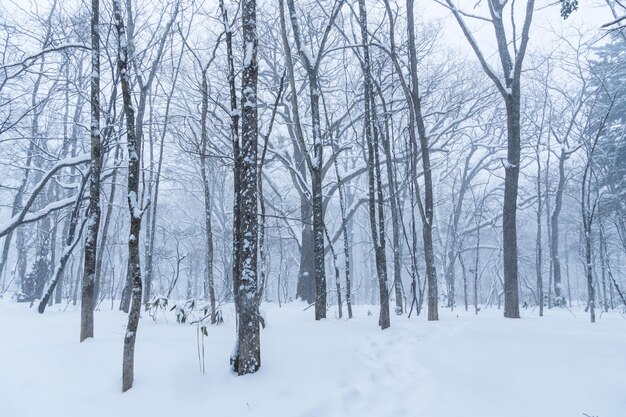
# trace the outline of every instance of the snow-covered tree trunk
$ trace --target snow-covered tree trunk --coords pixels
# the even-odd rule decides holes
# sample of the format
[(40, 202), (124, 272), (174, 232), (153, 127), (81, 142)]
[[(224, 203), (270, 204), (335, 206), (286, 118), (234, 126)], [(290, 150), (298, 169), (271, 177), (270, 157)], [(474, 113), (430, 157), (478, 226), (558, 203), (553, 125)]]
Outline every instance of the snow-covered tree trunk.
[[(387, 270), (385, 248), (384, 219), (380, 164), (378, 152), (378, 127), (373, 117), (375, 104), (373, 94), (373, 85), (370, 64), (369, 44), (367, 26), (367, 14), (364, 0), (359, 0), (359, 20), (363, 53), (362, 68), (364, 80), (364, 127), (368, 156), (367, 164), (368, 169), (369, 201), (369, 215), (372, 240), (375, 252), (376, 268), (378, 279), (380, 309), (379, 320), (379, 326), (384, 330), (390, 326), (389, 302), (389, 295), (387, 287)], [(378, 199), (378, 207), (375, 206)]]
[(124, 342), (122, 388), (124, 392), (132, 388), (134, 376), (134, 352), (136, 336), (140, 315), (143, 290), (140, 263), (139, 241), (141, 234), (141, 226), (142, 212), (139, 206), (138, 195), (140, 175), (140, 147), (137, 142), (135, 126), (135, 115), (129, 71), (129, 62), (132, 58), (129, 53), (128, 43), (119, 0), (113, 0), (114, 19), (117, 32), (118, 51), (117, 56), (117, 67), (122, 89), (124, 112), (126, 121), (128, 158), (127, 197), (130, 221), (130, 228), (128, 240), (128, 280), (132, 283), (130, 308)]
[[(237, 292), (240, 285), (240, 275), (241, 271), (240, 267), (241, 231), (241, 220), (240, 216), (241, 204), (241, 154), (239, 132), (240, 111), (238, 107), (238, 100), (236, 90), (234, 59), (232, 31), (228, 18), (228, 14), (224, 4), (223, 0), (219, 0), (219, 5), (222, 16), (222, 21), (224, 28), (226, 49), (227, 49), (228, 82), (230, 103), (230, 137), (233, 147), (233, 186), (234, 190), (233, 201), (233, 240), (232, 263), (232, 290), (234, 297), (236, 311), (239, 309), (239, 305)], [(236, 352), (231, 358), (231, 363), (235, 368), (237, 365)], [(238, 349), (238, 342), (236, 342), (235, 351)]]
[(235, 191), (239, 193), (240, 236), (238, 258), (233, 261), (238, 264), (239, 275), (238, 284), (235, 288), (235, 295), (237, 306), (237, 342), (236, 351), (232, 360), (234, 370), (240, 375), (256, 372), (261, 365), (260, 346), (260, 325), (257, 298), (258, 286), (257, 261), (258, 239), (257, 201), (258, 177), (257, 165), (258, 155), (258, 120), (257, 97), (258, 66), (257, 61), (258, 46), (256, 12), (256, 0), (242, 0), (243, 63), (241, 109), (241, 148), (239, 181), (240, 189)]
[[(309, 86), (309, 96), (312, 130), (313, 156), (305, 155), (311, 176), (311, 191), (313, 231), (315, 299), (315, 319), (319, 320), (326, 317), (327, 294), (325, 268), (325, 245), (323, 192), (322, 188), (323, 178), (323, 147), (321, 129), (320, 104), (321, 91), (319, 81), (319, 66), (322, 58), (329, 33), (338, 14), (343, 4), (343, 0), (338, 1), (331, 13), (323, 33), (319, 49), (315, 57), (311, 56), (305, 46), (302, 33), (297, 18), (295, 5), (293, 0), (287, 0), (287, 5), (289, 12), (294, 39), (301, 62), (306, 72)], [(302, 151), (307, 152), (303, 142), (300, 146)], [(282, 9), (282, 1), (279, 5)], [(287, 50), (288, 45), (284, 45)]]
[[(508, 318), (519, 318), (518, 252), (517, 243), (517, 201), (520, 167), (521, 139), (521, 74), (529, 39), (529, 34), (535, 6), (535, 0), (527, 0), (522, 28), (518, 40), (516, 36), (509, 42), (504, 22), (504, 14), (507, 3), (499, 0), (488, 0), (490, 16), (488, 20), (493, 28), (502, 70), (502, 77), (494, 72), (465, 22), (465, 15), (454, 5), (452, 0), (445, 0), (460, 26), (468, 42), (475, 53), (485, 73), (492, 81), (502, 96), (506, 108), (507, 124), (507, 158), (504, 162), (505, 176), (505, 183), (503, 209), (503, 258), (504, 280), (504, 316)], [(513, 44), (513, 56), (510, 51), (510, 44)], [(514, 12), (510, 12), (515, 26)], [(513, 2), (509, 7), (515, 7)]]
[[(86, 183), (90, 175), (84, 177), (84, 179), (81, 185), (81, 190), (77, 199), (74, 207), (69, 218), (67, 234), (63, 251), (60, 258), (53, 277), (38, 306), (38, 312), (43, 314), (48, 303), (51, 299), (55, 290), (60, 284), (68, 261), (74, 249), (79, 242), (82, 232), (83, 227), (77, 232), (78, 223), (80, 219), (80, 211), (82, 197), (86, 188)], [(82, 318), (81, 316), (81, 336), (83, 327)], [(92, 321), (92, 336), (93, 338), (93, 319)], [(91, 218), (87, 213), (87, 219)]]
[(88, 216), (86, 236), (84, 251), (84, 265), (81, 298), (81, 323), (80, 342), (94, 336), (94, 316), (93, 312), (95, 305), (95, 284), (97, 249), (101, 210), (100, 203), (101, 144), (100, 119), (100, 67), (99, 0), (92, 0), (91, 27), (91, 79), (90, 90), (91, 100), (90, 109), (91, 123), (90, 127), (91, 139), (91, 149), (89, 197)]

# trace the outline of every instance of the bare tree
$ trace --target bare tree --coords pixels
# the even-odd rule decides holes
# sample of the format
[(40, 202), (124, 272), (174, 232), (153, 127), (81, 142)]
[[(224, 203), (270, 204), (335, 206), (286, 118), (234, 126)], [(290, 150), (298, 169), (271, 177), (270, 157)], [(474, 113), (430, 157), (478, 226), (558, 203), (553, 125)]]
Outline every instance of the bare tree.
[[(504, 315), (508, 318), (519, 318), (518, 254), (517, 241), (517, 202), (520, 162), (521, 142), (521, 115), (520, 111), (521, 91), (521, 75), (529, 39), (529, 35), (535, 4), (534, 0), (527, 0), (524, 20), (519, 40), (515, 31), (515, 7), (512, 1), (510, 6), (513, 24), (513, 34), (510, 42), (504, 24), (504, 11), (509, 0), (487, 0), (490, 18), (465, 14), (450, 0), (445, 0), (447, 6), (452, 12), (479, 61), (484, 71), (494, 84), (502, 96), (506, 107), (507, 121), (507, 158), (504, 163), (505, 173), (505, 183), (503, 213), (503, 245), (504, 289), (505, 302)], [(502, 78), (492, 69), (466, 23), (465, 15), (489, 22), (493, 27), (498, 48), (498, 53), (502, 70)]]

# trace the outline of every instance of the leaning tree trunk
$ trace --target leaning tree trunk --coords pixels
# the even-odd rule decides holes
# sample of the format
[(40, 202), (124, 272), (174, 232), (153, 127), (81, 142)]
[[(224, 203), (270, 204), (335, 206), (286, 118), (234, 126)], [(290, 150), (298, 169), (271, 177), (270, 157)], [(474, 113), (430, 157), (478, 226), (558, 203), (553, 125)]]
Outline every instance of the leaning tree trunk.
[(122, 87), (123, 102), (127, 133), (128, 163), (127, 198), (128, 202), (130, 222), (130, 230), (128, 240), (128, 279), (132, 284), (131, 301), (126, 331), (124, 339), (122, 388), (124, 392), (132, 388), (134, 376), (134, 351), (142, 299), (142, 279), (141, 275), (139, 242), (141, 229), (142, 214), (138, 199), (139, 178), (140, 174), (141, 149), (135, 134), (135, 117), (128, 63), (130, 59), (127, 40), (119, 0), (113, 0), (114, 16), (118, 44), (117, 67)]

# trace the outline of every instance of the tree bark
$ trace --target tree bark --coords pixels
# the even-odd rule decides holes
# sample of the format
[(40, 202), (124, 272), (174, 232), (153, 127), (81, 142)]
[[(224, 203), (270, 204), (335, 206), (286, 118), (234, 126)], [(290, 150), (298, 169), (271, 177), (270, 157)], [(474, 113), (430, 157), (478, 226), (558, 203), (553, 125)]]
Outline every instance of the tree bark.
[(211, 193), (207, 169), (207, 157), (208, 135), (207, 123), (208, 109), (208, 83), (206, 71), (202, 71), (202, 91), (201, 124), (201, 138), (200, 161), (200, 167), (202, 179), (205, 215), (206, 252), (206, 268), (204, 284), (204, 297), (209, 299), (211, 312), (211, 324), (216, 324), (216, 299), (214, 285), (213, 266), (214, 268), (214, 251), (212, 222)]
[(244, 54), (242, 80), (241, 146), (240, 203), (239, 211), (240, 217), (241, 237), (238, 262), (240, 271), (239, 284), (236, 290), (238, 324), (237, 349), (233, 364), (236, 372), (240, 375), (256, 372), (261, 365), (260, 346), (260, 329), (257, 297), (258, 287), (257, 264), (258, 234), (257, 204), (258, 178), (257, 166), (258, 152), (257, 148), (258, 138), (257, 88), (258, 70), (257, 58), (258, 46), (256, 15), (256, 0), (242, 0), (242, 29)]
[(537, 301), (539, 308), (539, 317), (543, 316), (544, 302), (544, 294), (542, 270), (542, 264), (543, 260), (542, 251), (542, 212), (543, 208), (542, 195), (541, 170), (540, 154), (539, 150), (540, 140), (538, 140), (536, 147), (537, 179), (536, 178), (537, 194), (537, 201), (536, 224), (537, 226), (535, 248), (535, 265), (536, 275), (537, 297)]
[(424, 205), (420, 213), (422, 218), (423, 228), (422, 227), (428, 289), (428, 321), (438, 320), (438, 300), (437, 277), (432, 235), (433, 223), (433, 209), (434, 205), (433, 196), (432, 169), (430, 159), (430, 149), (421, 107), (421, 100), (419, 92), (419, 84), (417, 72), (417, 55), (415, 41), (414, 0), (407, 0), (407, 17), (408, 39), (411, 82), (411, 97), (414, 116), (420, 145), (424, 182)]
[(93, 312), (95, 305), (94, 292), (95, 282), (98, 236), (101, 210), (100, 201), (101, 147), (100, 118), (100, 65), (99, 0), (92, 0), (91, 27), (91, 84), (90, 88), (91, 98), (91, 157), (90, 168), (91, 174), (90, 178), (88, 216), (86, 236), (84, 251), (84, 266), (81, 297), (81, 323), (80, 342), (94, 336), (94, 316)]
[[(382, 187), (380, 164), (378, 152), (378, 128), (374, 114), (374, 95), (370, 64), (369, 44), (367, 26), (367, 14), (365, 6), (365, 0), (359, 0), (359, 13), (362, 47), (363, 51), (362, 70), (364, 78), (364, 126), (368, 155), (369, 203), (369, 213), (371, 233), (375, 252), (376, 270), (378, 279), (380, 310), (379, 319), (379, 325), (382, 330), (390, 327), (389, 296), (387, 285), (387, 270), (385, 248), (384, 219)], [(378, 207), (376, 207), (376, 200), (378, 200)], [(378, 208), (378, 220), (376, 216)]]
[(553, 280), (554, 290), (554, 304), (557, 306), (565, 306), (565, 301), (562, 290), (562, 279), (559, 249), (559, 219), (562, 207), (563, 195), (566, 181), (564, 165), (568, 155), (565, 149), (562, 148), (560, 153), (558, 171), (559, 175), (559, 179), (555, 197), (555, 204), (551, 219), (551, 233), (550, 252), (552, 263)]
[(139, 243), (141, 228), (142, 211), (139, 206), (138, 193), (140, 171), (141, 149), (136, 137), (135, 114), (132, 98), (132, 89), (129, 77), (129, 67), (128, 63), (132, 58), (129, 53), (128, 42), (122, 16), (119, 0), (113, 0), (114, 19), (117, 32), (118, 51), (117, 58), (117, 67), (122, 89), (124, 112), (126, 120), (128, 159), (127, 197), (130, 221), (130, 228), (128, 240), (128, 257), (127, 282), (132, 282), (131, 302), (124, 341), (123, 360), (122, 391), (124, 392), (132, 388), (134, 376), (134, 352), (136, 337), (140, 315), (143, 289), (141, 273)]

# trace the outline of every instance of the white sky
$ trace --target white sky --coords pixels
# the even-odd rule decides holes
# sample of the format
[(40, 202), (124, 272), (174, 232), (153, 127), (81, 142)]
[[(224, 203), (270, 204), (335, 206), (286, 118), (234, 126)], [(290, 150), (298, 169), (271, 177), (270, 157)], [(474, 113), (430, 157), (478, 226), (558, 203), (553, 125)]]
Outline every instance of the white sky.
[[(560, 36), (563, 35), (573, 40), (578, 38), (578, 33), (601, 33), (600, 25), (613, 20), (610, 10), (603, 0), (580, 0), (579, 10), (575, 12), (566, 20), (560, 18), (560, 5), (554, 4), (556, 0), (536, 0), (535, 11), (530, 33), (529, 52), (540, 50), (549, 51), (557, 47)], [(429, 16), (443, 20), (444, 26), (443, 43), (466, 52), (473, 57), (473, 53), (470, 48), (456, 21), (449, 10), (432, 0), (418, 0), (415, 7), (416, 17), (420, 15), (425, 19)], [(492, 26), (488, 23), (466, 18), (466, 21), (474, 31), (474, 36), (484, 50), (487, 57), (496, 53), (495, 39)], [(489, 13), (486, 7), (486, 0), (455, 0), (458, 7), (465, 12), (489, 18)], [(522, 26), (526, 3), (522, 0), (516, 0), (516, 22), (518, 37)], [(479, 7), (473, 7), (480, 2)], [(510, 30), (510, 23), (506, 21)]]

